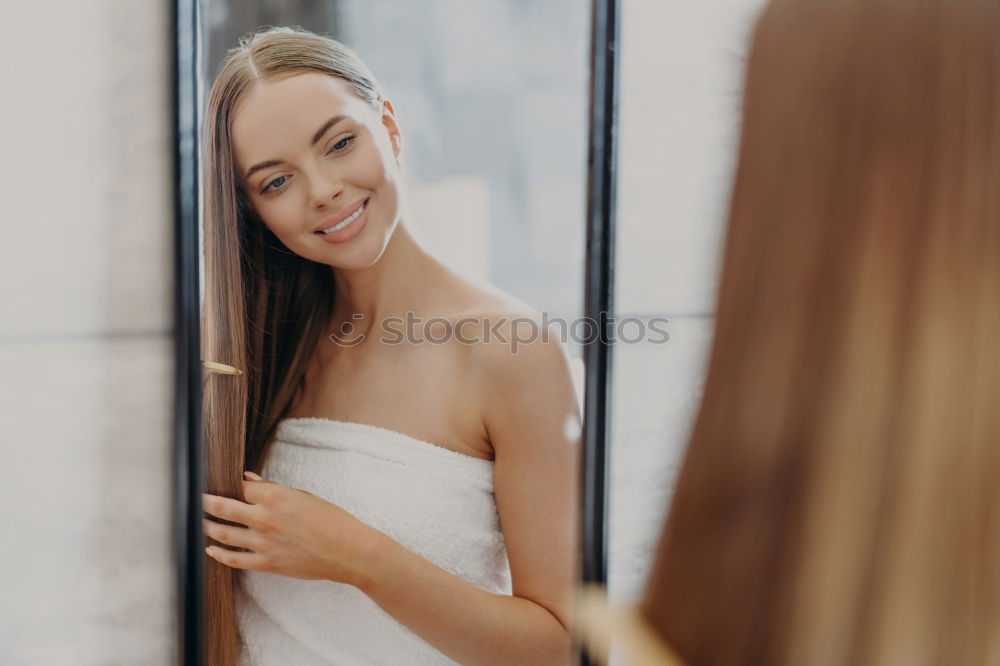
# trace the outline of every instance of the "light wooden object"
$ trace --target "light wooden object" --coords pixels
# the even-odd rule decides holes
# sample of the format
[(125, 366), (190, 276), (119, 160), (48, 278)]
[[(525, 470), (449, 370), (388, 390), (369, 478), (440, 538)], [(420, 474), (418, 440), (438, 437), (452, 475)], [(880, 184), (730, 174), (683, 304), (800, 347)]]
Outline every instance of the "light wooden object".
[(613, 640), (620, 649), (626, 666), (685, 666), (679, 657), (650, 626), (635, 606), (610, 608), (604, 587), (597, 585), (578, 586), (576, 598), (576, 621), (574, 625), (577, 637), (592, 657), (608, 654)]
[(231, 375), (242, 375), (243, 371), (228, 365), (215, 362), (202, 360), (203, 371), (207, 374), (216, 373)]

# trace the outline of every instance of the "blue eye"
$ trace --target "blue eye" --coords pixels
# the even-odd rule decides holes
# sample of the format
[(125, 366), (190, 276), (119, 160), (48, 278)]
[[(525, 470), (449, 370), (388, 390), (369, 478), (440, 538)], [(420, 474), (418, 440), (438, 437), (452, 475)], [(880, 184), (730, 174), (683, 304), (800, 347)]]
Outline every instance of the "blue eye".
[[(289, 177), (287, 176), (279, 176), (272, 180), (261, 190), (260, 194), (266, 196), (272, 196), (277, 194), (284, 190)], [(356, 135), (351, 135), (343, 138), (335, 143), (327, 154), (338, 153), (346, 151), (357, 137)]]
[(328, 154), (335, 152), (341, 152), (347, 149), (350, 145), (352, 141), (358, 137), (352, 135), (343, 138), (334, 144)]
[[(272, 193), (276, 192), (282, 189), (281, 185), (287, 180), (287, 176), (279, 176), (268, 183), (265, 187), (261, 192), (261, 194), (265, 194)], [(271, 187), (277, 183), (279, 184), (277, 189), (271, 191)]]

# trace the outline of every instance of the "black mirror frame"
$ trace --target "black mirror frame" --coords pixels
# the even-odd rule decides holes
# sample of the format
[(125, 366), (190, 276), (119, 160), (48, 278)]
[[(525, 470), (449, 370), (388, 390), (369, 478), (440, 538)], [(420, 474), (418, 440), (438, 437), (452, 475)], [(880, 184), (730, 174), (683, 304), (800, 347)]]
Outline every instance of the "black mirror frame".
[[(175, 368), (174, 543), (176, 571), (178, 662), (184, 666), (201, 666), (205, 663), (204, 626), (204, 545), (201, 498), (204, 488), (201, 442), (202, 375), (200, 353), (199, 198), (199, 70), (199, 0), (174, 0), (172, 5), (172, 122), (175, 217), (174, 278)], [(584, 317), (597, 325), (598, 339), (584, 347), (585, 366), (580, 509), (580, 582), (607, 585), (608, 501), (608, 460), (612, 367), (612, 323), (614, 280), (618, 94), (619, 0), (592, 0), (585, 272)], [(587, 666), (591, 663), (586, 654), (580, 654), (580, 664)]]
[(176, 503), (174, 509), (174, 548), (176, 556), (177, 654), (179, 663), (185, 666), (201, 666), (205, 663), (204, 638), (204, 544), (201, 497), (204, 486), (201, 450), (202, 373), (200, 355), (199, 198), (198, 116), (198, 0), (175, 0), (172, 5), (172, 124), (175, 219), (174, 275), (175, 373), (175, 439), (174, 478)]
[[(614, 283), (617, 172), (618, 78), (618, 54), (620, 42), (620, 13), (618, 0), (592, 0), (587, 201), (587, 227), (585, 273), (584, 316), (588, 322), (596, 322), (597, 339), (584, 347), (584, 402), (580, 509), (581, 523), (580, 546), (580, 583), (607, 585), (609, 501), (608, 443), (611, 435), (611, 401), (612, 395)], [(588, 666), (592, 663), (585, 653), (580, 658), (581, 666)], [(601, 664), (607, 662), (607, 654), (598, 656)]]

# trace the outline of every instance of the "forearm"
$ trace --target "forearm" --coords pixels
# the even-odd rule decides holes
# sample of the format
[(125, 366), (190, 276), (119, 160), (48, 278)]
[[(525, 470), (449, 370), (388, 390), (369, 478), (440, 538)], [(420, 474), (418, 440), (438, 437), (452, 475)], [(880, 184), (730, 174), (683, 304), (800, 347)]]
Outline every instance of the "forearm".
[(364, 573), (355, 584), (384, 610), (447, 656), (464, 666), (493, 666), (526, 665), (562, 666), (571, 664), (572, 645), (569, 633), (556, 617), (542, 605), (528, 599), (487, 591), (441, 568), (377, 530), (372, 530), (367, 547), (368, 556)]

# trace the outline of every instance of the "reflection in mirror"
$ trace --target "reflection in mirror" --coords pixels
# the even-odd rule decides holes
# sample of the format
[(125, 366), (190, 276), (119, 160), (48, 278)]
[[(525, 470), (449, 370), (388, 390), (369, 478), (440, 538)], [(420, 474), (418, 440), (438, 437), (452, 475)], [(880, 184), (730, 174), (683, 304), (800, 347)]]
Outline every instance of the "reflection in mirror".
[(586, 3), (404, 2), (206, 2), (201, 6), (203, 70), (203, 358), (242, 373), (211, 372), (204, 387), (207, 647), (210, 664), (319, 664), (572, 663), (573, 651), (567, 628), (577, 571), (577, 495), (582, 379), (580, 314), (583, 280), (588, 21)]

